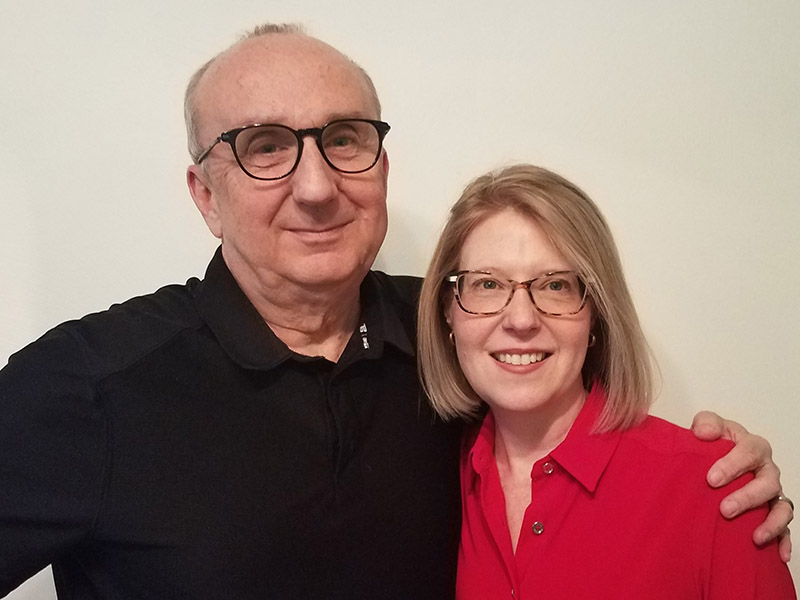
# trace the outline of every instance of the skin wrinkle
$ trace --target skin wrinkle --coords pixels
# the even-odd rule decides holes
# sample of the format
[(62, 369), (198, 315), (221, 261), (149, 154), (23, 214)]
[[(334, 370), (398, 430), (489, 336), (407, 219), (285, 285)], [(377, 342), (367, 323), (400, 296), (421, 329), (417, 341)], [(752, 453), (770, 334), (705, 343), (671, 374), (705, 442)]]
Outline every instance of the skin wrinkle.
[[(212, 233), (223, 240), (223, 257), (241, 288), (277, 335), (292, 348), (301, 353), (321, 354), (336, 360), (350, 336), (359, 312), (359, 284), (373, 263), (387, 230), (386, 183), (388, 163), (385, 152), (373, 168), (360, 174), (342, 174), (328, 166), (315, 143), (306, 137), (300, 163), (292, 174), (277, 181), (257, 181), (241, 171), (228, 144), (217, 144), (203, 163), (204, 169), (192, 164), (187, 175), (193, 196)], [(232, 48), (211, 65), (197, 86), (196, 97), (203, 124), (200, 138), (209, 145), (220, 132), (255, 122), (281, 123), (296, 129), (320, 126), (337, 117), (378, 117), (369, 89), (356, 65), (333, 48), (311, 38), (292, 34), (251, 38)]]

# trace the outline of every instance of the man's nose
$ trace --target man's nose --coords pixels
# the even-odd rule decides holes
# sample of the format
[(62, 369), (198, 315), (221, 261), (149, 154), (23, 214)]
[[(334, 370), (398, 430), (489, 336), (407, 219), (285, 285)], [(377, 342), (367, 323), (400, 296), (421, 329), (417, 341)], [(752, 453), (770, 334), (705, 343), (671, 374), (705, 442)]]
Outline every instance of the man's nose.
[(527, 331), (536, 328), (540, 325), (541, 314), (534, 304), (528, 289), (523, 286), (519, 286), (514, 291), (510, 302), (503, 312), (504, 318), (504, 327), (518, 331)]
[(336, 197), (338, 190), (337, 185), (338, 173), (326, 162), (312, 136), (308, 136), (304, 141), (299, 163), (292, 176), (293, 195), (296, 202), (313, 205), (326, 203)]

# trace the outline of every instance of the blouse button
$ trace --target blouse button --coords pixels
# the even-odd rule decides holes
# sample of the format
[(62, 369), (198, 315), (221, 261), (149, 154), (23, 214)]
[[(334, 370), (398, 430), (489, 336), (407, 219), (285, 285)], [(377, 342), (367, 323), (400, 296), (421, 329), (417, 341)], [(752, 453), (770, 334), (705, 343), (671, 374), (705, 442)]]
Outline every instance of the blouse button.
[(538, 521), (535, 521), (532, 526), (532, 530), (535, 535), (540, 535), (543, 533), (544, 527), (542, 523)]
[(543, 464), (542, 468), (544, 473), (548, 475), (552, 473), (553, 473), (554, 469), (553, 463), (547, 462)]

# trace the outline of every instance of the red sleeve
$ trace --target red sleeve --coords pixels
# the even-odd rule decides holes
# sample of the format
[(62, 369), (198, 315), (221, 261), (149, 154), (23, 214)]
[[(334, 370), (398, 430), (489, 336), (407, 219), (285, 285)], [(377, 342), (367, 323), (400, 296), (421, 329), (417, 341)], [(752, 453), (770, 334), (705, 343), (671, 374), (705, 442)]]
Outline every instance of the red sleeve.
[[(731, 484), (708, 495), (714, 505), (710, 507), (711, 511), (704, 513), (715, 515), (708, 522), (695, 528), (696, 541), (695, 548), (702, 549), (702, 555), (698, 554), (700, 578), (698, 582), (702, 598), (709, 600), (796, 600), (797, 596), (788, 567), (779, 557), (777, 540), (762, 547), (756, 546), (752, 539), (753, 530), (767, 517), (767, 506), (759, 507), (731, 520), (726, 519), (718, 512), (721, 499), (753, 479), (752, 475), (745, 475)], [(706, 543), (711, 538), (712, 544)]]

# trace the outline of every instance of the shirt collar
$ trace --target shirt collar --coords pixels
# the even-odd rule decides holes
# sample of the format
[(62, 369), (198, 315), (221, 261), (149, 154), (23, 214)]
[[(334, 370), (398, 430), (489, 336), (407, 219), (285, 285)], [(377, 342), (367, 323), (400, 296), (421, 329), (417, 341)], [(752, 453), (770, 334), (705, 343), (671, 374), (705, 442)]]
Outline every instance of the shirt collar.
[(588, 491), (594, 493), (601, 477), (616, 449), (622, 434), (621, 429), (605, 433), (591, 433), (593, 428), (605, 405), (605, 393), (597, 382), (592, 388), (582, 409), (564, 441), (549, 454)]
[(477, 483), (479, 477), (484, 477), (494, 464), (494, 453), (495, 425), (492, 412), (488, 410), (480, 427), (470, 429), (464, 438), (465, 449), (467, 447), (465, 476), (469, 477), (468, 485), (471, 490)]
[[(196, 303), (198, 310), (227, 354), (242, 367), (268, 370), (297, 355), (288, 348), (272, 331), (241, 289), (225, 263), (220, 247), (216, 251), (196, 292)], [(413, 303), (407, 308), (398, 304), (403, 301), (401, 295), (392, 297), (391, 278), (385, 274), (369, 272), (361, 287), (362, 312), (359, 323), (339, 362), (361, 358), (374, 358), (382, 355), (384, 342), (390, 343), (406, 354), (414, 356)]]
[[(591, 431), (605, 404), (605, 395), (600, 385), (595, 384), (589, 394), (579, 414), (566, 437), (544, 460), (554, 460), (589, 492), (594, 493), (601, 477), (618, 445), (622, 432), (618, 430), (597, 434)], [(478, 476), (483, 475), (494, 463), (495, 424), (491, 411), (489, 411), (478, 431), (466, 441), (468, 447), (467, 462), (468, 470), (473, 476), (470, 485), (474, 485)]]
[(416, 336), (416, 298), (420, 280), (409, 277), (391, 277), (382, 272), (370, 271), (361, 284), (361, 315), (357, 333), (363, 337), (364, 332), (362, 328), (366, 327), (367, 340), (376, 340), (381, 350), (384, 343), (389, 343), (408, 356), (415, 356)]

